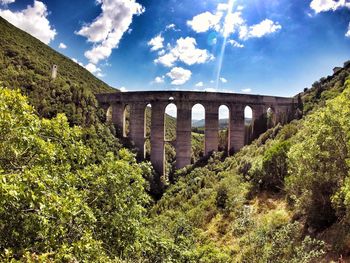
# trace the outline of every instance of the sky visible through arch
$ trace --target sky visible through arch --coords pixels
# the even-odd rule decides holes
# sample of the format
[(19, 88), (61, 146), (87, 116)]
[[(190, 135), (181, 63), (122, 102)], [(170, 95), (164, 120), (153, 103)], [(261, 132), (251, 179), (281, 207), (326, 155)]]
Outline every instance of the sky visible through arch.
[(79, 0), (72, 1), (63, 0), (0, 0), (0, 16), (36, 37), (53, 48), (75, 61), (112, 86), (125, 91), (148, 90), (179, 90), (232, 92), (284, 96), (292, 96), (309, 86), (320, 77), (331, 75), (333, 67), (340, 66), (350, 58), (350, 0), (204, 0), (200, 1), (186, 0)]

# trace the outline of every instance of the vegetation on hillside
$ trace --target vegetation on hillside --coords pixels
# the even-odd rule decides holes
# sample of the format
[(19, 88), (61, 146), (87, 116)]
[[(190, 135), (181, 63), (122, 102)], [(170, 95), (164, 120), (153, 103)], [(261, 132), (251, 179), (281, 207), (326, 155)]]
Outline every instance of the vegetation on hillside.
[(305, 262), (322, 254), (323, 245), (320, 241), (301, 235), (299, 223), (290, 223), (290, 213), (282, 204), (270, 210), (257, 203), (254, 208), (250, 205), (254, 199), (249, 198), (253, 184), (237, 171), (237, 163), (244, 154), (223, 161), (220, 154), (212, 157), (207, 166), (178, 174), (177, 183), (173, 185), (156, 205), (151, 206), (144, 177), (152, 176), (151, 167), (146, 163), (137, 164), (133, 155), (125, 149), (120, 151), (118, 157), (110, 152), (98, 157), (91, 152), (102, 142), (86, 140), (85, 130), (78, 127), (70, 127), (65, 116), (61, 114), (51, 120), (39, 118), (23, 96), (19, 92), (1, 88), (0, 93), (0, 231), (1, 260), (16, 262), (56, 261), (65, 262), (85, 261), (92, 262), (119, 262), (123, 260), (149, 262), (227, 262), (233, 259), (239, 262), (260, 262), (284, 260), (291, 262)]
[(34, 114), (34, 110), (19, 92), (1, 88), (0, 93), (0, 247), (2, 261), (21, 259), (27, 262), (47, 261), (50, 259), (62, 262), (87, 261), (92, 262), (107, 262), (108, 258), (118, 255), (130, 255), (140, 252), (139, 244), (144, 237), (145, 213), (145, 206), (150, 200), (145, 191), (145, 181), (141, 175), (151, 174), (149, 164), (137, 164), (133, 155), (126, 150), (121, 150), (118, 157), (109, 152), (102, 157), (92, 153), (102, 142), (97, 139), (93, 141), (86, 137), (84, 130), (78, 127), (70, 127), (65, 116), (61, 114), (51, 120), (41, 119)]
[[(102, 110), (98, 109), (96, 99), (93, 93), (116, 91), (94, 76), (88, 71), (70, 59), (60, 54), (27, 33), (15, 27), (0, 17), (0, 30), (1, 34), (0, 43), (0, 82), (2, 86), (22, 90), (23, 94), (27, 95), (31, 104), (34, 105), (37, 112), (40, 116), (48, 118), (54, 117), (59, 113), (65, 113), (69, 121), (73, 125), (78, 125), (89, 126), (104, 120), (104, 115)], [(53, 65), (58, 65), (58, 74), (55, 80), (51, 79), (51, 74)]]
[[(137, 163), (133, 154), (122, 147), (118, 139), (113, 136), (113, 127), (103, 126), (104, 112), (98, 108), (93, 93), (111, 91), (109, 87), (76, 64), (0, 18), (0, 81), (14, 90), (0, 88), (0, 261), (9, 262), (217, 262), (326, 262), (340, 258), (347, 261), (350, 254), (350, 118), (350, 63), (345, 63), (344, 68), (332, 76), (322, 79), (298, 96), (300, 114), (304, 115), (302, 119), (271, 128), (252, 143), (233, 156), (226, 158), (224, 153), (216, 153), (208, 159), (178, 171), (168, 180), (169, 186), (159, 201), (154, 202), (149, 194), (150, 183), (154, 180), (151, 166), (148, 162)], [(203, 133), (198, 129), (193, 135), (193, 161), (199, 160), (203, 145)], [(168, 140), (173, 141), (175, 134), (175, 119), (166, 117)], [(165, 148), (170, 167), (174, 165), (175, 155), (173, 143), (169, 142)], [(50, 77), (52, 63), (59, 66), (59, 77), (53, 82)], [(220, 131), (220, 149), (225, 149), (225, 131)]]

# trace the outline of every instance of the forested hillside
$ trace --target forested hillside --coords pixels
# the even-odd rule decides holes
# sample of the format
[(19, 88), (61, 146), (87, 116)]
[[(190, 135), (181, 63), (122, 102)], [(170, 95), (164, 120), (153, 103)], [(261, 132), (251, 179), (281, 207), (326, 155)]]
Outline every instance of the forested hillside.
[(279, 125), (268, 131), (233, 157), (226, 158), (220, 153), (213, 155), (203, 167), (189, 167), (175, 173), (174, 182), (159, 201), (153, 204), (147, 193), (147, 183), (143, 178), (153, 177), (150, 166), (144, 163), (137, 164), (132, 154), (124, 149), (116, 155), (94, 148), (101, 143), (97, 137), (93, 142), (86, 139), (85, 130), (78, 127), (71, 128), (63, 114), (51, 120), (40, 119), (19, 92), (0, 88), (0, 165), (1, 169), (0, 192), (1, 207), (0, 240), (1, 257), (3, 261), (18, 260), (28, 262), (42, 261), (137, 262), (313, 262), (326, 262), (330, 259), (346, 258), (349, 252), (348, 209), (348, 183), (350, 139), (349, 121), (350, 107), (350, 84), (348, 80), (341, 88), (342, 92), (333, 99), (326, 101), (324, 107), (314, 107), (312, 113), (283, 127)]
[[(97, 78), (84, 68), (71, 60), (55, 51), (37, 39), (23, 31), (15, 27), (0, 17), (0, 84), (5, 87), (9, 87), (15, 89), (20, 88), (23, 93), (27, 95), (32, 105), (34, 105), (37, 111), (40, 116), (52, 118), (58, 113), (65, 113), (68, 119), (71, 124), (88, 125), (99, 122), (99, 118), (104, 118), (102, 113), (97, 108), (97, 103), (93, 94), (100, 92), (113, 92), (115, 90)], [(55, 80), (50, 79), (53, 65), (58, 65), (58, 74)]]

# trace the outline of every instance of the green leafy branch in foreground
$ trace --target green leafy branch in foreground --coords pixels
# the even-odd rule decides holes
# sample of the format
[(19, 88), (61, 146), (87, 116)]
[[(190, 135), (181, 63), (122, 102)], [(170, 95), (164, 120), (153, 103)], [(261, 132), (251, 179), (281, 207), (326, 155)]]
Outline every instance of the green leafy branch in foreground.
[(65, 116), (61, 114), (51, 120), (41, 119), (35, 115), (33, 109), (19, 92), (0, 88), (0, 250), (4, 259), (20, 259), (29, 255), (35, 255), (45, 258), (68, 262), (76, 261), (105, 262), (111, 258), (136, 256), (141, 254), (141, 244), (147, 239), (145, 209), (150, 200), (145, 190), (145, 181), (141, 175), (151, 174), (151, 168), (147, 163), (137, 164), (133, 155), (125, 149), (120, 150), (118, 157), (109, 152), (102, 160), (94, 160), (91, 148), (85, 144), (84, 130), (78, 127), (70, 127)]

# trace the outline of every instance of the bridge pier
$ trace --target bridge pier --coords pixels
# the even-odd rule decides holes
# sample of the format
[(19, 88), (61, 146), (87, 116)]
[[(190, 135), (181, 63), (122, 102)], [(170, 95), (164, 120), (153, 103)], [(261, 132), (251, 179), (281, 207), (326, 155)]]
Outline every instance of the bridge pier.
[(219, 142), (218, 138), (219, 134), (218, 135), (219, 129), (219, 118), (218, 114), (219, 106), (216, 104), (211, 103), (209, 104), (204, 105), (205, 109), (205, 155), (207, 155), (213, 152), (214, 151), (218, 151), (218, 146)]
[(145, 133), (144, 129), (145, 125), (145, 107), (143, 104), (139, 103), (134, 103), (130, 105), (130, 137), (134, 144), (138, 150), (141, 157), (144, 158), (145, 154), (145, 146), (144, 148), (145, 140)]
[(158, 173), (163, 174), (165, 170), (164, 163), (165, 159), (164, 140), (164, 113), (166, 104), (162, 103), (154, 103), (152, 105), (151, 128), (151, 162), (154, 168)]
[(259, 135), (267, 129), (267, 118), (266, 120), (267, 112), (267, 108), (266, 108), (262, 105), (256, 105), (251, 109), (253, 110), (252, 129), (252, 133), (250, 138), (253, 140), (259, 137)]
[(176, 168), (179, 169), (191, 164), (191, 126), (192, 128), (191, 119), (192, 111), (191, 104), (185, 102), (177, 103), (177, 120), (176, 143)]
[(116, 102), (117, 103), (112, 103), (111, 108), (112, 106), (112, 123), (116, 126), (118, 134), (123, 135), (124, 125), (124, 105), (125, 104)]
[(244, 111), (244, 107), (243, 105), (235, 104), (231, 104), (230, 107), (230, 121), (229, 123), (230, 127), (229, 146), (230, 144), (229, 152), (232, 153), (239, 151), (244, 146), (245, 136), (245, 126)]

